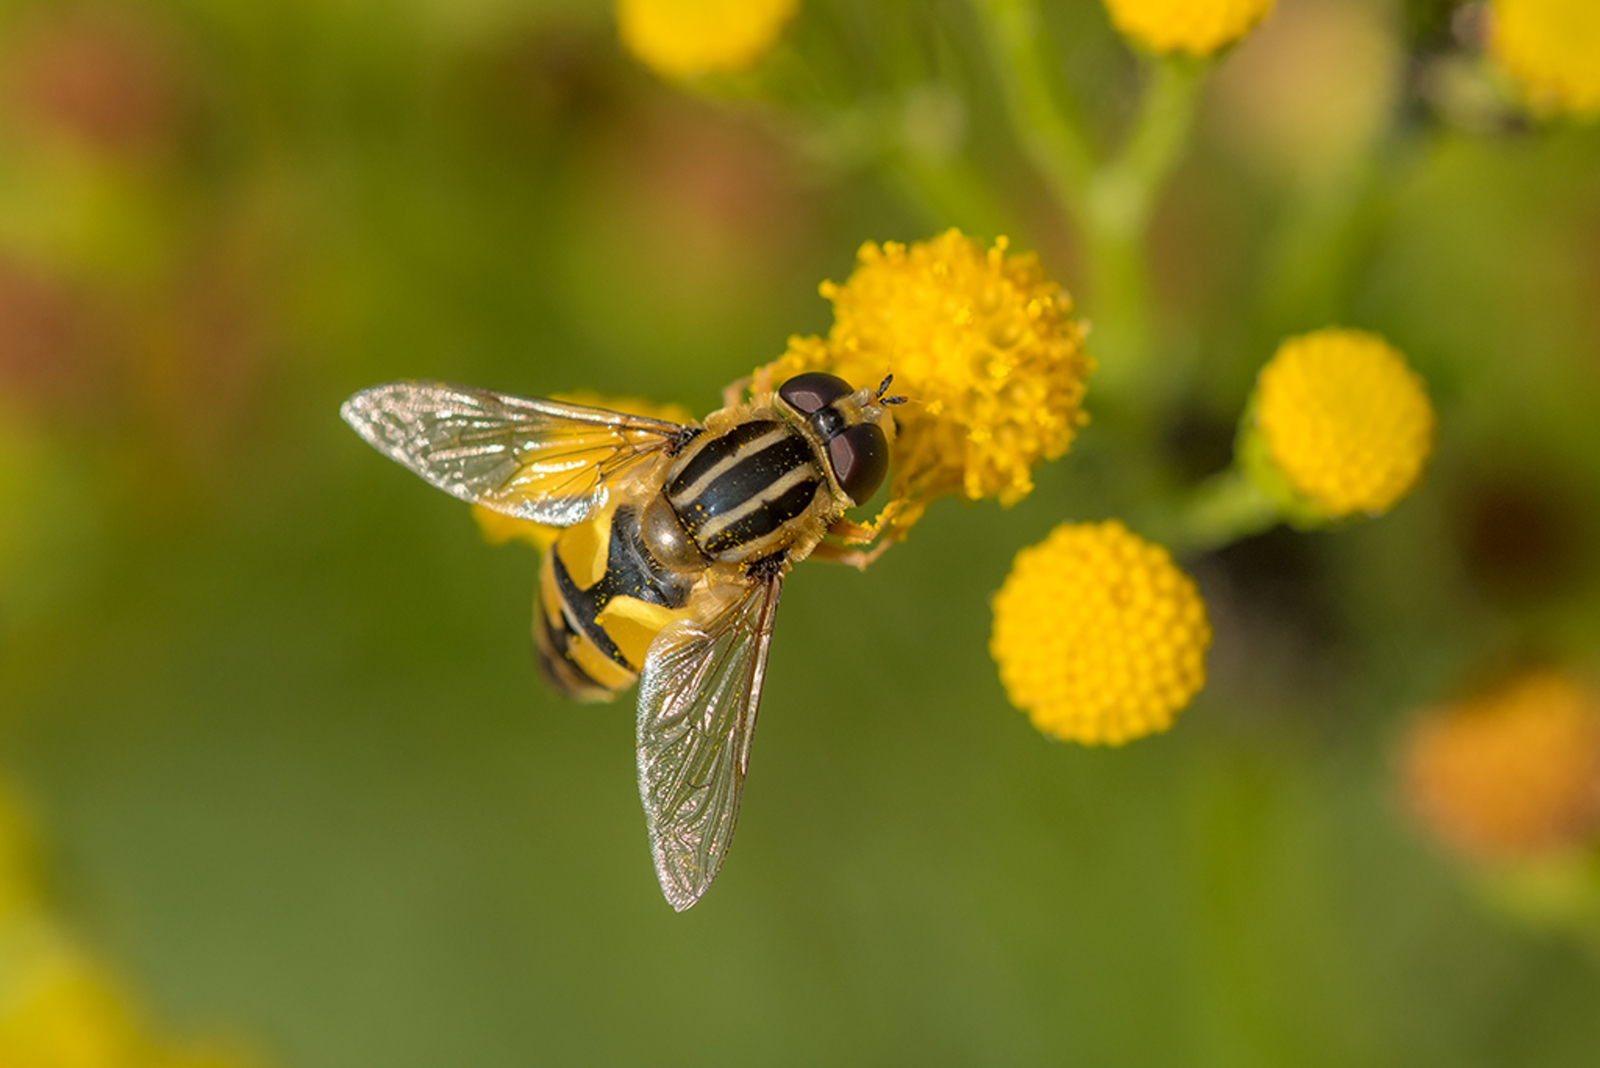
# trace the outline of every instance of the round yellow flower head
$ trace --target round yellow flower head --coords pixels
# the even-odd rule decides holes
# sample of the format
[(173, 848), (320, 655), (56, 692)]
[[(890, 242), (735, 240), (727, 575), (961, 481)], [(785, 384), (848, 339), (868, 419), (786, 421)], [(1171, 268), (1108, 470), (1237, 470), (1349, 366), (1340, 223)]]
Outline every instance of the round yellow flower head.
[[(1407, 367), (1401, 354), (1376, 335), (1351, 330), (1326, 329), (1286, 340), (1260, 373), (1244, 444), (1247, 464), (1253, 447), (1259, 447), (1278, 476), (1285, 480), (1309, 519), (1333, 519), (1359, 514), (1377, 514), (1389, 508), (1414, 486), (1431, 452), (1435, 426), (1434, 413), (1421, 379)], [(1269, 480), (1272, 474), (1257, 463), (1252, 472)]]
[(1516, 83), (1532, 109), (1544, 113), (1600, 114), (1600, 5), (1593, 0), (1493, 0), (1488, 44), (1491, 55)]
[[(516, 518), (474, 503), (472, 514), (485, 540), (496, 546), (518, 540), (541, 551), (548, 549), (559, 537), (561, 528)], [(637, 397), (610, 397), (591, 390), (553, 394), (551, 399), (592, 407), (681, 423), (690, 423), (694, 419), (687, 410), (676, 404), (661, 404)]]
[(1014, 503), (1033, 489), (1030, 470), (1035, 463), (1063, 455), (1086, 416), (1080, 408), (1092, 362), (1082, 347), (1083, 329), (1072, 312), (1070, 295), (1045, 276), (1035, 255), (1008, 255), (1004, 237), (988, 249), (953, 229), (936, 238), (910, 245), (866, 243), (859, 251), (857, 268), (843, 285), (825, 282), (820, 291), (833, 302), (835, 322), (828, 339), (793, 338), (786, 356), (768, 369), (775, 382), (801, 369), (826, 368), (857, 384), (876, 384), (892, 372), (894, 393), (907, 395), (911, 402), (896, 409), (895, 479), (890, 492), (917, 509), (930, 498), (947, 493)]
[(1559, 674), (1542, 671), (1523, 675), (1471, 699), (1423, 713), (1413, 725), (1401, 751), (1405, 798), (1424, 826), (1443, 843), (1472, 858), (1491, 860), (1559, 851), (1593, 842), (1600, 829), (1600, 695)]
[(1239, 39), (1267, 14), (1275, 0), (1104, 0), (1113, 24), (1120, 33), (1159, 53), (1185, 52), (1197, 56), (1208, 55)]
[(729, 72), (747, 69), (773, 45), (782, 29), (798, 8), (798, 0), (618, 0), (617, 15), (621, 37), (626, 48), (640, 61), (668, 78), (686, 78), (706, 73)]
[(1204, 683), (1204, 658), (1212, 635), (1204, 605), (1192, 580), (1175, 566), (1166, 550), (1137, 537), (1115, 520), (1100, 524), (1059, 525), (1043, 543), (1021, 550), (993, 605), (994, 622), (990, 649), (1011, 702), (1028, 713), (1036, 729), (1059, 738), (1089, 744), (1118, 744), (1167, 729)]

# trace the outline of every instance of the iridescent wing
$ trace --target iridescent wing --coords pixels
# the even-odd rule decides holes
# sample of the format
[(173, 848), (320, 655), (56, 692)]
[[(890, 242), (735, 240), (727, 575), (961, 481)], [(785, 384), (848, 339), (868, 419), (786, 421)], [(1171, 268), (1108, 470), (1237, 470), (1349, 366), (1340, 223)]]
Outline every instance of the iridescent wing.
[(447, 493), (513, 517), (555, 526), (569, 526), (594, 516), (605, 504), (609, 486), (642, 468), (687, 431), (681, 424), (548, 400), (520, 398), (491, 391), (432, 382), (406, 381), (375, 386), (355, 394), (341, 407), (341, 415), (369, 444)]
[(782, 579), (775, 577), (756, 586), (705, 626), (684, 619), (668, 625), (651, 644), (641, 677), (637, 730), (639, 784), (657, 876), (666, 900), (680, 913), (694, 904), (714, 880), (734, 834)]

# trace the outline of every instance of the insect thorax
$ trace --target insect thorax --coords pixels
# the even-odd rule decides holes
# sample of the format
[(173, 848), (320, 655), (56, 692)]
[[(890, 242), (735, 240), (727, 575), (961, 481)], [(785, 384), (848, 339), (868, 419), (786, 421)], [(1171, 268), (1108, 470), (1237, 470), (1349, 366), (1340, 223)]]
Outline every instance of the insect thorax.
[[(662, 494), (686, 536), (708, 561), (741, 563), (769, 556), (800, 541), (818, 538), (835, 505), (815, 447), (787, 421), (766, 416), (738, 422), (725, 432), (696, 439), (678, 456), (666, 476)], [(663, 515), (650, 514), (647, 537), (662, 539), (663, 559), (678, 550)]]

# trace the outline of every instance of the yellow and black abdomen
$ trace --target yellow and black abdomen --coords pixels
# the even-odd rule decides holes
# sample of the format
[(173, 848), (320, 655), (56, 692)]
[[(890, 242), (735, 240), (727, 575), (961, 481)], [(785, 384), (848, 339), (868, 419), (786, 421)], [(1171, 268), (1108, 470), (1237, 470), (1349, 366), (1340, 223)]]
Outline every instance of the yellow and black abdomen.
[(541, 668), (554, 687), (582, 700), (607, 700), (636, 681), (651, 639), (670, 621), (687, 615), (697, 575), (667, 569), (654, 558), (641, 538), (638, 505), (628, 504), (606, 509), (587, 522), (566, 529), (542, 560), (540, 600), (534, 627)]

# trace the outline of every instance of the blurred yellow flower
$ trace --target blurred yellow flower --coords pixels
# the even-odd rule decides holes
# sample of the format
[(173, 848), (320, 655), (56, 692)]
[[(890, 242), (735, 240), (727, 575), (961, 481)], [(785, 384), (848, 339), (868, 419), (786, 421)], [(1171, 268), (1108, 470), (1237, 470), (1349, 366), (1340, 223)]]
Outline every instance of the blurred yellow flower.
[(771, 47), (797, 9), (799, 0), (619, 0), (616, 11), (623, 45), (643, 63), (668, 78), (685, 78), (708, 73), (738, 71), (750, 66)]
[(1268, 13), (1275, 0), (1104, 0), (1113, 24), (1122, 34), (1159, 53), (1185, 52), (1197, 56), (1207, 55), (1239, 39)]
[[(1328, 519), (1383, 512), (1414, 487), (1432, 450), (1435, 416), (1421, 379), (1407, 367), (1401, 354), (1377, 336), (1359, 331), (1329, 328), (1286, 340), (1260, 373), (1244, 436), (1257, 435), (1257, 443), (1246, 440), (1243, 452), (1248, 464), (1252, 444), (1258, 444), (1273, 468), (1317, 518)], [(1272, 480), (1258, 465), (1251, 472)]]
[(175, 1045), (158, 1038), (145, 1023), (134, 999), (65, 931), (40, 892), (34, 841), (8, 789), (0, 782), (0, 1068), (236, 1068), (249, 1062), (217, 1051)]
[(1083, 348), (1083, 327), (1072, 315), (1072, 298), (1045, 275), (1034, 254), (1008, 254), (1004, 237), (988, 248), (952, 229), (934, 239), (909, 245), (865, 243), (859, 251), (857, 268), (843, 285), (825, 281), (820, 291), (833, 302), (835, 321), (828, 338), (792, 337), (786, 356), (763, 370), (775, 383), (805, 369), (827, 369), (858, 385), (873, 385), (892, 372), (894, 392), (908, 396), (911, 402), (896, 409), (895, 475), (891, 495), (910, 506), (899, 521), (906, 528), (930, 498), (951, 493), (1013, 504), (1032, 490), (1031, 467), (1064, 454), (1086, 417), (1081, 406), (1093, 362)]
[(1494, 0), (1491, 11), (1488, 51), (1515, 81), (1533, 109), (1540, 112), (1600, 113), (1600, 4), (1593, 0)]
[[(472, 513), (482, 535), (489, 543), (497, 545), (518, 541), (531, 545), (542, 552), (555, 542), (561, 532), (559, 528), (512, 517), (477, 504), (472, 504)], [(553, 394), (551, 399), (587, 406), (681, 423), (693, 422), (693, 417), (684, 407), (674, 404), (660, 404), (638, 397), (612, 397), (593, 391), (576, 391)]]
[(152, 1052), (119, 990), (81, 956), (41, 926), (6, 930), (4, 948), (0, 955), (0, 1064), (10, 1068), (123, 1068), (150, 1063)]
[(991, 650), (1010, 700), (1029, 715), (1036, 729), (1067, 741), (1114, 745), (1167, 729), (1205, 682), (1204, 658), (1212, 635), (1204, 605), (1192, 580), (1175, 566), (1166, 550), (1132, 535), (1120, 522), (1058, 526), (1044, 542), (1021, 551), (994, 602)]
[(1600, 694), (1556, 673), (1541, 671), (1521, 675), (1479, 696), (1421, 713), (1405, 740), (1401, 754), (1405, 796), (1411, 808), (1429, 832), (1455, 850), (1478, 859), (1501, 859), (1552, 852), (1592, 843), (1600, 830)]

